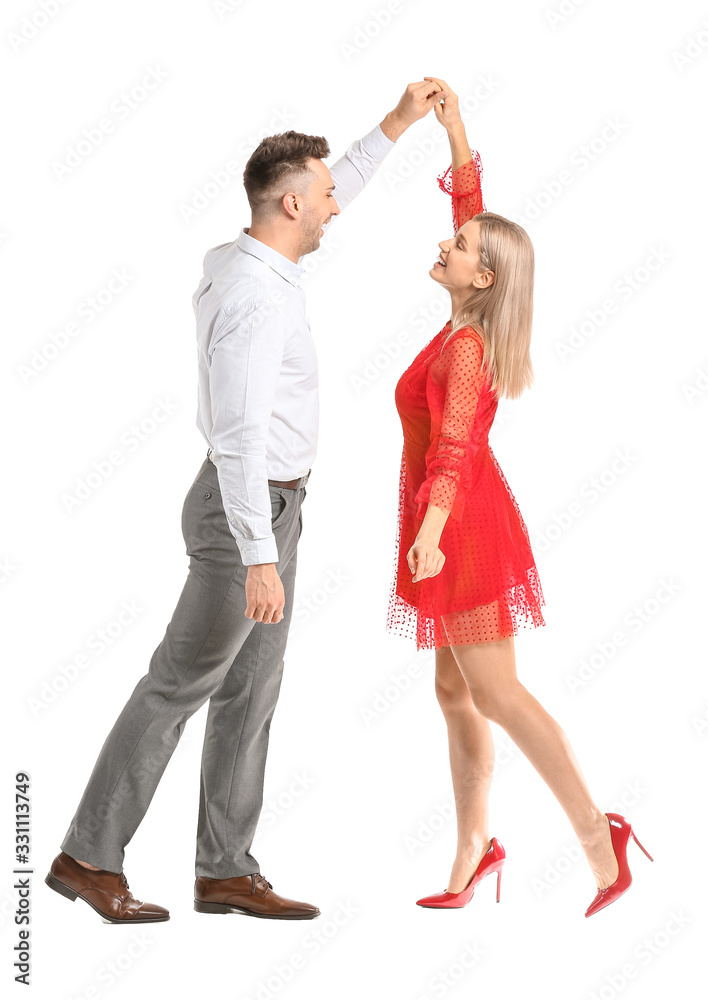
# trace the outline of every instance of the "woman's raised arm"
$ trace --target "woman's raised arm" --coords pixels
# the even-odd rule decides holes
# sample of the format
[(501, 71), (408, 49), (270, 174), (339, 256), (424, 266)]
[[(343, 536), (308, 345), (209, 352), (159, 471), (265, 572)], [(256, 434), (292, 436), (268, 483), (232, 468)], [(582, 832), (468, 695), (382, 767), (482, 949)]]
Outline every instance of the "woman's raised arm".
[(451, 196), (454, 232), (475, 215), (486, 210), (483, 200), (481, 187), (482, 173), (482, 166), (479, 154), (476, 150), (471, 151), (467, 139), (465, 127), (460, 115), (458, 98), (445, 81), (427, 76), (449, 93), (442, 103), (434, 105), (436, 117), (447, 131), (450, 144), (452, 161), (450, 167), (437, 178), (440, 188)]

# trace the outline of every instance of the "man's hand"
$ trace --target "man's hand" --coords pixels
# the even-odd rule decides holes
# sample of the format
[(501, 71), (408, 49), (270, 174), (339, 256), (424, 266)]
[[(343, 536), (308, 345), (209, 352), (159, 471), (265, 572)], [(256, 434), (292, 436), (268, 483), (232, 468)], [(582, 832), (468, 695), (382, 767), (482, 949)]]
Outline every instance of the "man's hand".
[(384, 120), (380, 123), (385, 135), (393, 141), (397, 140), (412, 123), (424, 117), (441, 100), (447, 97), (447, 91), (431, 78), (427, 78), (422, 81), (413, 82), (408, 85), (396, 108), (386, 116)]
[(245, 616), (254, 619), (259, 622), (275, 624), (282, 620), (285, 600), (282, 583), (273, 563), (248, 565), (245, 590), (247, 603)]

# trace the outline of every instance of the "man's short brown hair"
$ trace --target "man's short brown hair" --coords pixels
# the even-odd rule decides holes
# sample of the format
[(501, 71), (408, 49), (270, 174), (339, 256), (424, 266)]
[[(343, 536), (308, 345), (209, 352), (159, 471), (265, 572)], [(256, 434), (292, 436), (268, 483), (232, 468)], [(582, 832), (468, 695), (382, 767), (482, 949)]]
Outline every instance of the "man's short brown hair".
[(268, 214), (275, 204), (279, 192), (284, 192), (295, 180), (308, 186), (312, 178), (306, 179), (304, 174), (313, 174), (307, 163), (308, 157), (322, 159), (330, 154), (328, 141), (323, 136), (312, 136), (290, 130), (263, 139), (250, 156), (244, 171), (243, 180), (248, 200), (253, 214)]

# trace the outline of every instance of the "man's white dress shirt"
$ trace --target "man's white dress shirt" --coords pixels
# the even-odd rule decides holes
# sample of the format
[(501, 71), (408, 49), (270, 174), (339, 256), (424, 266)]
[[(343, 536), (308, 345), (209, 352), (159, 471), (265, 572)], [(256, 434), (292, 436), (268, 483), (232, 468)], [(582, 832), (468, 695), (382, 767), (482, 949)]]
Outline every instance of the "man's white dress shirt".
[[(235, 241), (210, 249), (204, 257), (204, 275), (193, 297), (198, 347), (198, 401), (197, 426), (211, 448), (230, 531), (237, 542), (244, 565), (278, 562), (278, 549), (271, 525), (271, 503), (268, 479), (286, 481), (306, 475), (316, 456), (319, 412), (317, 356), (306, 312), (305, 294), (300, 282), (304, 268), (250, 235), (243, 228)], [(378, 126), (353, 144), (330, 169), (337, 205), (342, 211), (365, 186), (395, 143)], [(331, 217), (327, 231), (338, 216)]]

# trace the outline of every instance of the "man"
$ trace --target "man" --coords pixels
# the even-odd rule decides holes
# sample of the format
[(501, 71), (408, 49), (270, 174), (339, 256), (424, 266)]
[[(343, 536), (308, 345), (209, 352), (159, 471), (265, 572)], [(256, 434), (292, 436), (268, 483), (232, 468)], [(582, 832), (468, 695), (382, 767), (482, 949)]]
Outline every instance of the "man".
[(182, 528), (190, 563), (188, 577), (164, 637), (104, 743), (77, 810), (45, 882), (68, 899), (82, 898), (108, 922), (129, 924), (169, 920), (169, 910), (134, 898), (123, 871), (124, 851), (144, 815), (188, 718), (209, 699), (202, 757), (193, 907), (200, 912), (219, 913), (238, 911), (261, 917), (308, 919), (319, 915), (318, 907), (277, 895), (250, 850), (261, 808), (269, 730), (280, 687), (293, 600), (302, 501), (316, 450), (318, 422), (317, 358), (306, 315), (300, 259), (318, 248), (326, 225), (365, 187), (401, 134), (447, 95), (437, 83), (423, 81), (409, 84), (397, 107), (329, 169), (321, 160), (331, 152), (325, 139), (291, 131), (264, 139), (250, 157), (243, 175), (253, 220), (236, 241), (211, 249), (204, 259), (204, 275), (193, 297), (198, 343), (198, 427), (210, 447), (183, 505)]

